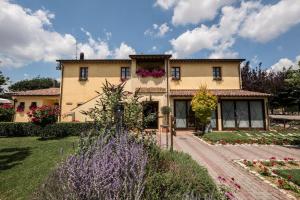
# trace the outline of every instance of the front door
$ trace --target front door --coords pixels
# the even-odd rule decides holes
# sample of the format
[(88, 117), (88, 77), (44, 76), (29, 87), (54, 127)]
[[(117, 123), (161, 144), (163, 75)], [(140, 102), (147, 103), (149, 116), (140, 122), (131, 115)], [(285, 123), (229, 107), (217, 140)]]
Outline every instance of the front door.
[(191, 107), (191, 100), (174, 100), (174, 107), (176, 122), (176, 128), (194, 128), (195, 126), (195, 115)]
[(175, 103), (175, 110), (176, 124), (176, 128), (187, 128), (187, 105), (186, 101), (182, 100), (183, 101), (179, 100), (176, 100)]
[(151, 115), (155, 116), (154, 117), (153, 121), (148, 122), (145, 126), (147, 127), (145, 128), (154, 129), (158, 129), (158, 102), (150, 101), (148, 102), (143, 102), (143, 116), (145, 117)]

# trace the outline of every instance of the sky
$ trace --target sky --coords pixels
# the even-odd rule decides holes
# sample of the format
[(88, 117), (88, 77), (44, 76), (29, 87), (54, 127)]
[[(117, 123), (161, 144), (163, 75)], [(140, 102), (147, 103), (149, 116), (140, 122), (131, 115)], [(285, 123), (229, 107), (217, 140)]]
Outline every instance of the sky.
[(0, 70), (14, 82), (24, 79), (28, 79), (38, 76), (59, 79), (61, 73), (56, 70), (56, 59), (76, 59), (76, 53), (84, 52), (87, 59), (120, 58), (128, 58), (128, 54), (172, 54), (174, 58), (243, 58), (251, 61), (251, 66), (255, 67), (261, 62), (264, 69), (279, 71), (290, 66), (297, 68), (296, 64), (300, 59), (300, 0), (157, 0), (64, 0), (0, 0)]

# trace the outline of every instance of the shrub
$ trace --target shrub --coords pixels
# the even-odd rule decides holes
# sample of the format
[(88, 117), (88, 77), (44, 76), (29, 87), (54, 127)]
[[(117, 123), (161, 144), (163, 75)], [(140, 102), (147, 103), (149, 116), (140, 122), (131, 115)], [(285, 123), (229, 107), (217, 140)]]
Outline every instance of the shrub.
[(59, 113), (59, 109), (58, 106), (52, 106), (42, 105), (44, 106), (34, 108), (30, 110), (27, 114), (31, 122), (42, 127), (44, 127), (50, 124), (52, 124), (56, 122), (58, 118)]
[(60, 137), (80, 135), (82, 132), (90, 130), (95, 128), (94, 124), (92, 123), (76, 123), (72, 122), (58, 123), (52, 124), (45, 127), (43, 129), (39, 126), (32, 123), (24, 122), (0, 122), (0, 136), (10, 137), (27, 136), (41, 136), (42, 133), (48, 137)]
[(202, 86), (193, 97), (191, 103), (192, 109), (195, 113), (195, 116), (197, 120), (200, 124), (202, 128), (202, 133), (206, 132), (205, 131), (206, 125), (210, 122), (211, 112), (216, 109), (217, 103), (217, 97), (211, 94), (207, 89), (207, 88)]
[(7, 104), (3, 104), (1, 105), (0, 106), (0, 122), (11, 122), (13, 119), (13, 117), (15, 113), (13, 105)]
[(69, 200), (94, 199), (141, 199), (144, 189), (145, 170), (147, 161), (147, 154), (144, 149), (143, 144), (139, 143), (127, 134), (123, 134), (122, 136), (112, 137), (106, 142), (108, 138), (101, 137), (90, 147), (88, 151), (82, 151), (75, 155), (71, 156), (63, 163), (40, 189), (35, 195), (35, 199), (49, 199), (58, 200), (62, 199)]
[(144, 199), (158, 200), (163, 199), (173, 199), (171, 200), (190, 198), (191, 196), (203, 199), (219, 199), (219, 194), (216, 186), (211, 178), (208, 174), (206, 169), (200, 166), (188, 155), (180, 152), (175, 152), (163, 151), (156, 149), (158, 150), (152, 150), (151, 154), (149, 157), (149, 162), (147, 168), (147, 176), (146, 181), (145, 192), (143, 196)]

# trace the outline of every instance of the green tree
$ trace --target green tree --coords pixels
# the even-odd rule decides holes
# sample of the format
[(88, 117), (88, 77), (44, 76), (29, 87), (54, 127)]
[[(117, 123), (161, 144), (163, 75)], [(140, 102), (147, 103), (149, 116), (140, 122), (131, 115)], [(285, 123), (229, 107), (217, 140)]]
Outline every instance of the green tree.
[(9, 78), (4, 76), (2, 72), (0, 70), (0, 93), (3, 93), (5, 91), (3, 87), (3, 86), (7, 85), (7, 84), (9, 80)]
[(22, 91), (40, 89), (44, 89), (54, 87), (59, 87), (59, 85), (60, 85), (58, 81), (52, 78), (51, 78), (35, 77), (37, 78), (22, 80), (17, 82), (9, 86), (9, 90), (14, 91)]
[(125, 129), (129, 131), (140, 132), (144, 129), (146, 124), (153, 120), (154, 116), (150, 115), (146, 117), (143, 114), (143, 107), (140, 101), (141, 96), (139, 95), (139, 91), (137, 91), (133, 94), (129, 92), (124, 90), (125, 83), (114, 85), (106, 81), (103, 85), (101, 89), (103, 91), (99, 92), (98, 91), (99, 97), (96, 104), (93, 108), (88, 111), (82, 111), (82, 113), (88, 116), (96, 122), (98, 127), (104, 130), (104, 132), (108, 131), (113, 132), (115, 131), (120, 116), (116, 116), (116, 109), (119, 105), (123, 105), (124, 111), (122, 118), (122, 125)]
[[(299, 69), (295, 70), (290, 69), (287, 72), (285, 80), (286, 90), (286, 97), (285, 99), (288, 104), (287, 106), (291, 107), (296, 108), (297, 107), (297, 111), (300, 112), (300, 61), (299, 64)], [(295, 111), (296, 109), (294, 109), (294, 110)]]
[(213, 95), (208, 91), (206, 87), (201, 86), (200, 88), (194, 96), (191, 102), (192, 109), (195, 113), (195, 116), (198, 122), (202, 128), (202, 132), (204, 133), (207, 125), (210, 121), (211, 116), (211, 112), (216, 109), (217, 103), (217, 97)]

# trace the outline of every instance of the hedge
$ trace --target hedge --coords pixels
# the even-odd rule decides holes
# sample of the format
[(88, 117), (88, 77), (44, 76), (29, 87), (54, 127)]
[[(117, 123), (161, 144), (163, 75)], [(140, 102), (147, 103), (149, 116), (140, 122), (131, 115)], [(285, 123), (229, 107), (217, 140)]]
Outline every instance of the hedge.
[(0, 136), (10, 137), (29, 136), (36, 136), (57, 137), (73, 136), (80, 135), (83, 131), (87, 131), (90, 130), (94, 128), (94, 124), (90, 122), (83, 123), (77, 122), (69, 122), (57, 123), (49, 125), (44, 128), (42, 128), (39, 126), (32, 123), (26, 122), (0, 122)]
[(150, 157), (148, 160), (148, 166), (147, 164), (148, 171), (146, 177), (146, 184), (143, 199), (148, 200), (157, 200), (164, 199), (168, 200), (197, 199), (212, 199), (216, 200), (221, 199), (221, 194), (218, 190), (216, 185), (204, 167), (200, 166), (197, 162), (192, 159), (190, 155), (181, 152), (161, 150), (157, 149), (156, 151), (150, 151)]

